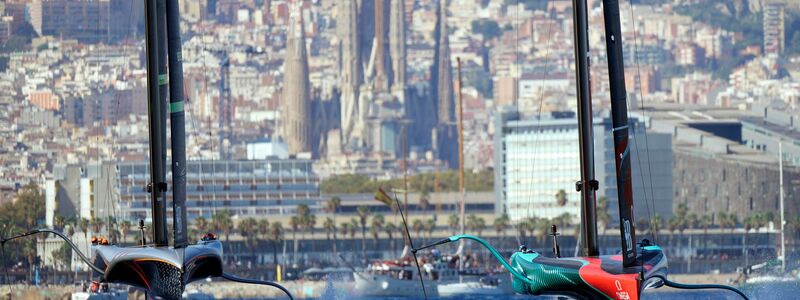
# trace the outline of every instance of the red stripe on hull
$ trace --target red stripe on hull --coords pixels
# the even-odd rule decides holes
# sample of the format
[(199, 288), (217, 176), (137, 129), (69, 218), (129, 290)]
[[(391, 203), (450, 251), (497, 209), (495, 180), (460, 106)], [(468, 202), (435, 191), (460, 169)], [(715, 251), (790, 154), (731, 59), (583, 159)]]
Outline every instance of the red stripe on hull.
[(619, 300), (639, 300), (639, 289), (638, 274), (610, 274), (601, 268), (602, 260), (598, 258), (580, 258), (590, 263), (580, 268), (579, 273), (580, 277), (587, 283), (599, 291), (612, 299)]

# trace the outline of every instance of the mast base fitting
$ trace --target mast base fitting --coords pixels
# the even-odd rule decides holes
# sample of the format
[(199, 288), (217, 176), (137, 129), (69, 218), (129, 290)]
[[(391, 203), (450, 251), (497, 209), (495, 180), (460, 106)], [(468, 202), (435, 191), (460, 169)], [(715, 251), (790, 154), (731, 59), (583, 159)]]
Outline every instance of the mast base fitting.
[[(159, 187), (159, 191), (164, 192), (166, 192), (168, 188), (167, 183), (165, 182), (160, 182), (155, 185)], [(146, 187), (146, 191), (149, 193), (150, 192), (152, 192), (153, 183), (148, 183)]]
[[(598, 181), (593, 179), (588, 182), (589, 187), (594, 191), (597, 191), (599, 188), (599, 183)], [(577, 181), (576, 184), (576, 191), (579, 192), (582, 190), (583, 182), (581, 181)]]
[(524, 253), (534, 253), (535, 251), (531, 249), (528, 248), (526, 244), (525, 246), (524, 244), (519, 246), (518, 251)]

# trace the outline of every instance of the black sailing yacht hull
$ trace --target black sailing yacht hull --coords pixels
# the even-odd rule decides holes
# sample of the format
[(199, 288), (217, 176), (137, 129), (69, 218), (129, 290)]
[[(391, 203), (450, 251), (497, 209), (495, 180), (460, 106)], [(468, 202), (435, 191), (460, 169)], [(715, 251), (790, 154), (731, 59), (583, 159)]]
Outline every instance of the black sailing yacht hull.
[(216, 240), (202, 242), (183, 248), (161, 247), (121, 247), (110, 245), (99, 245), (93, 246), (94, 254), (94, 265), (106, 271), (104, 276), (95, 271), (95, 277), (101, 282), (125, 284), (141, 288), (154, 293), (156, 296), (168, 299), (180, 299), (185, 286), (191, 282), (212, 277), (218, 277), (222, 275), (222, 243)]

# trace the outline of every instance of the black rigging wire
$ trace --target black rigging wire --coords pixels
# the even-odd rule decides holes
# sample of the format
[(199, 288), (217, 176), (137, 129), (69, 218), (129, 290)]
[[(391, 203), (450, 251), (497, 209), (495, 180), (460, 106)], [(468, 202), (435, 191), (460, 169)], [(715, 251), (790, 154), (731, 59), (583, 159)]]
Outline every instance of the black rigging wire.
[[(638, 162), (642, 179), (642, 184), (649, 220), (653, 220), (651, 213), (650, 201), (653, 205), (652, 206), (653, 214), (655, 214), (654, 189), (652, 167), (652, 162), (650, 156), (648, 141), (647, 128), (646, 123), (642, 131), (645, 139), (645, 153), (647, 157), (648, 175), (651, 195), (649, 203), (645, 193), (647, 193), (644, 181), (644, 176), (642, 170), (641, 158), (639, 154), (639, 149), (637, 140), (634, 137), (634, 145), (636, 148)], [(640, 84), (639, 92), (640, 108), (643, 118), (642, 123), (646, 122), (645, 117), (644, 102), (643, 93), (641, 87), (641, 73), (638, 52), (638, 37), (633, 7), (633, 3), (629, 1), (629, 9), (631, 17), (631, 21), (634, 38), (634, 58), (637, 69), (637, 80)], [(650, 231), (656, 244), (658, 244), (658, 232), (651, 229)], [(626, 101), (630, 101), (629, 100), (626, 96)], [(630, 109), (630, 102), (628, 106)]]
[(63, 239), (79, 256), (79, 258), (95, 271), (103, 275), (105, 274), (105, 271), (94, 265), (79, 249), (71, 240), (61, 233), (53, 230), (47, 229), (36, 229), (17, 235), (13, 236), (0, 240), (0, 246), (4, 247), (5, 243), (15, 239), (21, 238), (41, 233), (51, 233)]
[(249, 284), (267, 285), (279, 289), (287, 295), (290, 300), (294, 300), (292, 295), (286, 288), (279, 284), (274, 282), (251, 279), (242, 278), (226, 273), (222, 273), (220, 277), (230, 281)]
[(418, 277), (423, 291), (424, 299), (428, 299), (423, 278), (422, 279), (422, 274), (420, 266), (416, 255), (417, 249), (413, 245), (413, 241), (411, 237), (403, 211), (403, 209), (395, 192), (394, 198), (404, 226), (405, 231), (409, 241), (409, 245), (412, 250), (411, 250), (418, 273)]
[(670, 281), (664, 276), (660, 275), (654, 275), (651, 277), (657, 278), (663, 281), (665, 286), (666, 286), (678, 289), (694, 290), (697, 289), (719, 289), (728, 290), (736, 293), (746, 300), (749, 300), (749, 297), (739, 290), (733, 287), (724, 285), (710, 284), (687, 284)]

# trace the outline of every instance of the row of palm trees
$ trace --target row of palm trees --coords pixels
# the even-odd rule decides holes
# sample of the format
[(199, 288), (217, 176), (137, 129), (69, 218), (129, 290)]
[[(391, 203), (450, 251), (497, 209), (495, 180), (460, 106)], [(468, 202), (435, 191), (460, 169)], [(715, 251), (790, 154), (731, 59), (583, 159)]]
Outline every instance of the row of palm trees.
[[(341, 207), (341, 198), (334, 197), (325, 202), (323, 210), (328, 214), (320, 225), (332, 247), (335, 256), (340, 249), (339, 237), (348, 237), (355, 240), (360, 230), (361, 256), (366, 258), (366, 252), (368, 235), (376, 246), (382, 235), (389, 240), (392, 249), (396, 249), (396, 237), (406, 237), (402, 222), (389, 222), (383, 214), (375, 214), (366, 206), (359, 206), (356, 210), (356, 216), (346, 221), (336, 221)], [(740, 224), (745, 230), (745, 236), (753, 230), (757, 231), (776, 219), (772, 212), (757, 213), (740, 220), (735, 214), (722, 212), (717, 214), (699, 215), (690, 212), (686, 204), (679, 204), (674, 215), (665, 222), (660, 215), (655, 215), (651, 220), (641, 219), (637, 222), (637, 231), (652, 234), (666, 229), (671, 233), (670, 240), (675, 233), (683, 234), (686, 229), (702, 229), (705, 236), (711, 226), (716, 226), (723, 230), (730, 229), (731, 233)], [(202, 217), (195, 218), (189, 232), (194, 237), (206, 232), (215, 232), (221, 234), (227, 242), (231, 234), (238, 233), (243, 239), (247, 249), (254, 251), (262, 241), (272, 245), (273, 262), (277, 264), (277, 250), (285, 238), (286, 230), (282, 222), (248, 217), (235, 224), (231, 211), (223, 210), (216, 213), (209, 219)], [(494, 219), (490, 226), (481, 216), (468, 215), (465, 220), (465, 228), (468, 233), (482, 235), (483, 231), (491, 227), (502, 240), (506, 240), (507, 231), (513, 225), (520, 238), (538, 237), (540, 243), (544, 242), (550, 231), (550, 226), (554, 224), (561, 228), (572, 227), (573, 216), (566, 213), (553, 219), (537, 218), (527, 218), (513, 224), (507, 214)], [(118, 222), (113, 218), (97, 218), (92, 220), (55, 216), (54, 228), (70, 236), (81, 232), (88, 241), (90, 232), (97, 234), (102, 233), (113, 244), (124, 244), (133, 227), (129, 221)], [(305, 240), (305, 234), (313, 234), (318, 227), (317, 216), (313, 214), (309, 206), (303, 204), (297, 206), (294, 215), (288, 220), (293, 246), (293, 256), (296, 263), (301, 240)], [(409, 230), (414, 234), (413, 238), (422, 238), (424, 243), (433, 238), (433, 234), (438, 227), (435, 218), (415, 218), (409, 225)], [(604, 231), (611, 217), (606, 213), (607, 200), (601, 197), (598, 201), (598, 217)], [(447, 217), (446, 223), (452, 234), (456, 234), (460, 225), (459, 215), (454, 214)], [(800, 217), (796, 216), (787, 222), (787, 229), (800, 231)], [(297, 239), (297, 234), (301, 234), (301, 239)]]

